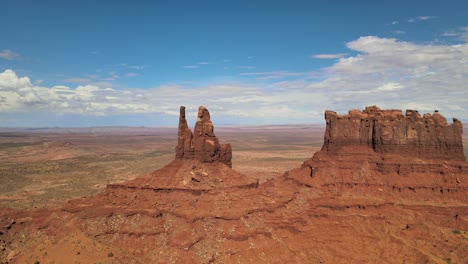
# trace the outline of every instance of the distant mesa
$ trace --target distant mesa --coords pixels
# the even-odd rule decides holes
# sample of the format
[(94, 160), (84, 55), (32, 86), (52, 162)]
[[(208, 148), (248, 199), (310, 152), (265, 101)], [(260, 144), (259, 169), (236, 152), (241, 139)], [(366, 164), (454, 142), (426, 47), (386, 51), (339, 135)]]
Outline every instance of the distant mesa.
[(178, 134), (178, 143), (176, 147), (176, 160), (198, 160), (205, 163), (209, 163), (217, 161), (225, 164), (230, 167), (232, 167), (232, 150), (230, 144), (220, 144), (218, 139), (214, 133), (214, 128), (210, 118), (210, 114), (207, 108), (200, 106), (198, 110), (198, 117), (194, 129), (194, 134), (188, 127), (185, 115), (185, 107), (181, 105), (180, 112)]
[(326, 128), (322, 150), (334, 152), (339, 151), (343, 146), (358, 145), (363, 145), (371, 148), (378, 153), (389, 153), (422, 158), (450, 160), (465, 160), (463, 149), (462, 136), (463, 130), (462, 123), (457, 119), (453, 117), (453, 124), (448, 124), (446, 118), (441, 115), (437, 110), (432, 115), (428, 113), (422, 116), (415, 110), (407, 110), (404, 116), (401, 110), (382, 110), (376, 106), (368, 106), (363, 111), (357, 110), (350, 110), (347, 115), (342, 116), (333, 111), (325, 111)]

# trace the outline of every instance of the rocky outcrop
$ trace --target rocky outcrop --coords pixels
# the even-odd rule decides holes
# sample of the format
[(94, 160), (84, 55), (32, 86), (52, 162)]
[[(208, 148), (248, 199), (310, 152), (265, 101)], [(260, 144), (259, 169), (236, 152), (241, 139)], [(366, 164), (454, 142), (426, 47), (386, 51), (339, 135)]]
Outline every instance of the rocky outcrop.
[(350, 110), (348, 115), (341, 116), (332, 111), (325, 111), (326, 127), (323, 145), (321, 151), (315, 153), (313, 157), (303, 163), (302, 167), (288, 172), (285, 176), (303, 184), (324, 189), (331, 188), (342, 194), (348, 192), (355, 194), (356, 189), (360, 190), (361, 194), (368, 193), (377, 196), (382, 196), (386, 199), (401, 199), (401, 190), (407, 190), (411, 191), (407, 199), (435, 199), (437, 195), (445, 198), (466, 200), (465, 196), (468, 190), (466, 183), (468, 175), (468, 164), (464, 159), (462, 140), (462, 123), (454, 118), (453, 124), (449, 125), (444, 117), (436, 111), (433, 115), (429, 114), (422, 116), (415, 110), (407, 110), (404, 116), (400, 110), (382, 110), (375, 106), (370, 106), (363, 111), (355, 110)]
[(333, 111), (325, 111), (326, 129), (322, 150), (334, 152), (339, 151), (342, 147), (356, 145), (363, 145), (371, 148), (378, 153), (391, 153), (406, 156), (435, 159), (454, 160), (465, 160), (463, 151), (462, 136), (463, 129), (462, 124), (458, 119), (453, 118), (453, 124), (448, 124), (446, 119), (436, 110), (432, 115), (427, 113), (422, 116), (416, 110), (407, 110), (405, 115), (399, 110), (382, 110), (376, 106), (366, 107), (364, 111), (354, 110), (350, 110), (347, 115), (342, 116)]
[(230, 144), (220, 144), (218, 139), (214, 133), (214, 128), (210, 118), (210, 114), (207, 108), (200, 106), (198, 110), (198, 116), (193, 133), (188, 127), (185, 115), (185, 107), (181, 105), (180, 112), (178, 134), (178, 143), (176, 147), (176, 159), (182, 160), (185, 159), (194, 159), (203, 162), (213, 162), (218, 161), (223, 163), (232, 168), (232, 150)]

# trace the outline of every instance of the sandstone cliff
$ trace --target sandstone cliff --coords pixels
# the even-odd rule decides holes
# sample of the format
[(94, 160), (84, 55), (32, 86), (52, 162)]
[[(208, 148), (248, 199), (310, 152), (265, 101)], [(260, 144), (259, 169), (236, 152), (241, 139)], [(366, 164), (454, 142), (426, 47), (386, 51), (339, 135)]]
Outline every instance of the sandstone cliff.
[(425, 114), (421, 117), (417, 110), (407, 110), (405, 115), (399, 110), (382, 110), (375, 106), (366, 107), (364, 111), (354, 110), (350, 110), (347, 115), (342, 116), (332, 111), (325, 111), (326, 128), (323, 147), (322, 150), (335, 152), (340, 150), (343, 146), (358, 145), (363, 145), (371, 148), (378, 153), (392, 153), (404, 156), (409, 156), (423, 158), (450, 160), (465, 160), (463, 151), (462, 136), (463, 129), (462, 124), (458, 119), (453, 118), (453, 124), (448, 124), (446, 119), (436, 110), (433, 115), (429, 114)]
[(454, 118), (453, 123), (449, 125), (444, 117), (438, 113), (421, 115), (416, 110), (407, 110), (404, 116), (400, 110), (382, 110), (375, 106), (371, 106), (362, 111), (350, 109), (349, 114), (342, 116), (332, 111), (325, 111), (326, 127), (323, 145), (321, 151), (315, 153), (313, 157), (303, 163), (302, 168), (286, 172), (286, 177), (310, 186), (334, 190), (342, 194), (348, 192), (355, 193), (357, 188), (361, 192), (383, 197), (387, 200), (404, 199), (459, 199), (466, 201), (468, 166), (463, 153), (462, 137), (462, 125), (460, 121)]
[(194, 134), (188, 127), (185, 115), (185, 107), (181, 105), (180, 112), (178, 134), (178, 143), (176, 147), (176, 159), (180, 160), (185, 159), (194, 159), (203, 162), (211, 162), (218, 161), (223, 163), (232, 168), (232, 150), (230, 144), (220, 144), (218, 139), (214, 133), (214, 128), (210, 118), (210, 113), (204, 106), (200, 106), (198, 110), (198, 118), (194, 130)]

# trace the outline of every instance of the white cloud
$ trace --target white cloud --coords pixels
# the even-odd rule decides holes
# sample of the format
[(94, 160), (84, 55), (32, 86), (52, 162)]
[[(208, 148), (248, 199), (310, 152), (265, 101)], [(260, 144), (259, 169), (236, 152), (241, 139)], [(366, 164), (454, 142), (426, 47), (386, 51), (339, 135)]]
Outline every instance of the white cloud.
[(416, 18), (423, 21), (427, 20), (437, 18), (437, 16), (419, 16)]
[(395, 82), (390, 82), (385, 84), (384, 84), (378, 87), (377, 88), (378, 91), (390, 91), (399, 90), (405, 87), (399, 83)]
[[(104, 116), (124, 114), (150, 114), (177, 115), (178, 105), (186, 105), (188, 110), (196, 112), (199, 105), (205, 105), (210, 109), (217, 110), (212, 114), (223, 120), (231, 118), (248, 118), (257, 122), (292, 122), (311, 117), (310, 104), (315, 104), (324, 99), (324, 95), (316, 94), (312, 95), (306, 91), (290, 89), (286, 92), (282, 89), (271, 89), (254, 85), (240, 84), (230, 84), (199, 87), (167, 86), (162, 86), (150, 89), (139, 89), (117, 90), (109, 88), (104, 89), (95, 85), (81, 85), (73, 89), (66, 86), (55, 86), (50, 88), (37, 86), (33, 86), (27, 77), (18, 77), (13, 71), (9, 70), (0, 74), (0, 97), (9, 96), (10, 108), (0, 108), (0, 111), (34, 111), (39, 107), (55, 113), (88, 115), (89, 116)], [(31, 91), (34, 93), (20, 95), (19, 91)], [(34, 99), (40, 100), (41, 105), (33, 105)]]
[(0, 110), (5, 111), (16, 109), (20, 105), (38, 105), (42, 103), (43, 99), (38, 95), (37, 91), (33, 86), (29, 78), (27, 77), (23, 77), (19, 78), (13, 70), (7, 70), (0, 74), (0, 96), (2, 99)]
[(468, 82), (468, 44), (449, 45), (423, 44), (400, 41), (396, 39), (367, 36), (348, 42), (346, 45), (354, 55), (340, 58), (335, 64), (318, 72), (291, 72), (287, 71), (253, 72), (242, 73), (242, 75), (282, 81), (266, 84), (229, 83), (196, 87), (187, 87), (176, 85), (161, 86), (149, 89), (113, 89), (104, 84), (100, 85), (84, 83), (75, 88), (64, 86), (44, 87), (33, 85), (28, 77), (19, 77), (13, 70), (7, 70), (0, 74), (0, 112), (23, 111), (32, 113), (39, 109), (55, 113), (95, 116), (109, 116), (139, 114), (160, 115), (177, 122), (178, 107), (185, 104), (188, 112), (196, 112), (198, 105), (204, 105), (211, 110), (215, 122), (220, 123), (248, 122), (253, 123), (295, 123), (322, 122), (324, 109), (330, 109), (345, 113), (348, 109), (364, 107), (375, 104), (383, 108), (402, 109), (416, 109), (429, 112), (438, 109), (446, 116), (468, 119), (468, 90), (466, 86)]
[(0, 90), (3, 91), (16, 91), (19, 89), (32, 86), (29, 78), (27, 77), (23, 77), (19, 78), (14, 71), (10, 70), (6, 70), (2, 73), (0, 73)]
[(198, 65), (185, 65), (187, 66), (183, 66), (183, 68), (188, 69), (193, 69), (201, 67)]
[(438, 18), (437, 16), (419, 16), (411, 18), (407, 21), (411, 23), (419, 21), (426, 21), (426, 20)]
[(339, 53), (335, 54), (319, 54), (310, 56), (313, 58), (324, 59), (337, 59), (345, 57), (348, 54), (344, 53)]
[(19, 55), (8, 49), (4, 49), (3, 51), (0, 51), (0, 58), (6, 59), (8, 60), (12, 60), (18, 57), (19, 57)]
[(468, 26), (466, 27), (461, 27), (455, 30), (451, 30), (443, 33), (442, 36), (451, 37), (455, 37), (460, 40), (464, 42), (468, 42)]
[(450, 45), (419, 44), (372, 36), (366, 36), (347, 43), (347, 47), (359, 54), (341, 59), (334, 65), (326, 69), (327, 78), (321, 82), (308, 84), (309, 88), (329, 89), (329, 100), (336, 102), (335, 107), (342, 111), (351, 108), (358, 108), (373, 104), (388, 108), (401, 108), (423, 106), (422, 110), (426, 110), (430, 107), (434, 109), (447, 110), (450, 115), (466, 118), (468, 113), (460, 110), (448, 109), (448, 105), (462, 107), (468, 104), (468, 91), (465, 86), (468, 81), (468, 44)]

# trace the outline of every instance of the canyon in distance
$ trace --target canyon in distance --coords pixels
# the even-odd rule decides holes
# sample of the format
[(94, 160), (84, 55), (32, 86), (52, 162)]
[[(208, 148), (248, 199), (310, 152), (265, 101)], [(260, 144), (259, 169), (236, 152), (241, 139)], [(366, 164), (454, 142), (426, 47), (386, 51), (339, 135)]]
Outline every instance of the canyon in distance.
[(185, 118), (185, 108), (180, 107), (179, 128), (119, 127), (18, 129), (0, 129), (0, 263), (345, 263), (468, 263), (468, 164), (466, 160), (468, 133), (467, 126), (456, 119), (448, 121), (440, 113), (420, 114), (416, 111), (384, 110), (372, 106), (362, 110), (350, 110), (346, 116), (327, 110), (323, 124), (250, 126), (217, 126), (206, 108), (200, 106), (196, 124), (189, 124)]

